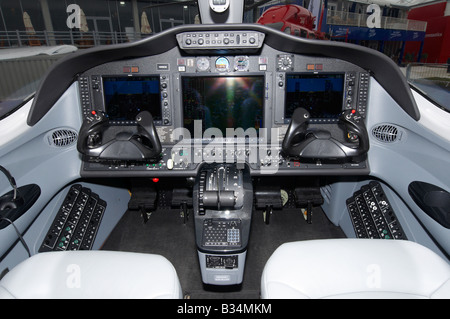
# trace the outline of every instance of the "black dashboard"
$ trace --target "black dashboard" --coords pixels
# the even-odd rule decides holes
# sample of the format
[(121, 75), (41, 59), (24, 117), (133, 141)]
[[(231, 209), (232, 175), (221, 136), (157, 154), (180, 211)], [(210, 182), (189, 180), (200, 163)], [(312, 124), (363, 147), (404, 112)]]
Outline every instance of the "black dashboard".
[[(57, 66), (51, 71), (58, 77), (63, 65), (72, 77), (60, 74), (56, 89), (61, 91), (74, 80), (78, 83), (83, 125), (80, 130), (78, 148), (83, 157), (81, 175), (86, 177), (123, 176), (196, 176), (203, 163), (231, 163), (241, 167), (248, 166), (252, 175), (369, 175), (367, 130), (364, 125), (370, 94), (370, 81), (374, 77), (412, 117), (416, 117), (416, 107), (409, 90), (389, 89), (389, 83), (399, 76), (397, 69), (390, 69), (390, 60), (377, 52), (364, 48), (335, 42), (299, 39), (259, 25), (219, 26), (203, 25), (175, 29), (135, 43), (109, 48), (97, 48), (78, 54)], [(44, 80), (29, 118), (29, 124), (36, 122), (46, 113), (42, 100), (50, 100), (52, 96), (43, 96), (50, 83)], [(77, 62), (78, 70), (71, 64)]]

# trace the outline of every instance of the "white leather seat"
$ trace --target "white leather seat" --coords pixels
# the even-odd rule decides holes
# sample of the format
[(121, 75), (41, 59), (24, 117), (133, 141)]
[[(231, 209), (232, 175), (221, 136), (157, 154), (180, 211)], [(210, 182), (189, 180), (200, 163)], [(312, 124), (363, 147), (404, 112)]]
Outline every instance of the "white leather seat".
[(280, 246), (269, 259), (264, 269), (261, 284), (261, 297), (269, 299), (284, 298), (390, 298), (450, 298), (450, 265), (439, 256), (427, 248), (410, 241), (349, 239), (332, 239), (287, 243)]
[(0, 282), (0, 298), (49, 299), (88, 299), (92, 298), (99, 299), (126, 299), (130, 298), (143, 299), (175, 299), (182, 298), (182, 292), (176, 271), (171, 263), (164, 257), (157, 255), (123, 252), (101, 251), (69, 251), (67, 252), (55, 252), (39, 253), (24, 261), (11, 270)]

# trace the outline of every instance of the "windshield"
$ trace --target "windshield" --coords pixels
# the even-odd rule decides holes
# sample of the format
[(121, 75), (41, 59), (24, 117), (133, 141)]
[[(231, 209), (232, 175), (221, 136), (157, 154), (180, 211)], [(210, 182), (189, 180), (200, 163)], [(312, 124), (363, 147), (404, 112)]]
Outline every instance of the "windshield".
[(450, 112), (450, 64), (434, 64), (412, 63), (414, 64), (409, 64), (406, 70), (406, 75), (409, 83), (416, 89), (425, 95), (439, 106), (440, 106), (447, 111)]
[[(49, 67), (60, 58), (73, 52), (101, 45), (118, 44), (140, 40), (176, 26), (201, 23), (197, 1), (165, 0), (0, 0), (0, 119), (10, 114), (32, 96)], [(381, 52), (390, 57), (406, 73), (408, 64), (418, 63), (422, 65), (447, 63), (450, 56), (449, 49), (444, 40), (450, 37), (450, 23), (447, 18), (450, 7), (446, 1), (418, 0), (246, 0), (242, 22), (263, 24), (294, 36), (325, 41), (339, 41), (365, 46)], [(430, 98), (437, 86), (439, 97), (433, 100), (441, 106), (448, 109), (448, 72), (443, 76), (434, 74), (416, 78), (411, 71), (409, 80)]]
[(63, 45), (52, 47), (43, 46), (33, 47), (25, 46), (17, 48), (9, 48), (0, 50), (0, 119), (7, 116), (32, 97), (38, 87), (41, 80), (50, 66), (67, 53), (77, 51), (76, 47)]

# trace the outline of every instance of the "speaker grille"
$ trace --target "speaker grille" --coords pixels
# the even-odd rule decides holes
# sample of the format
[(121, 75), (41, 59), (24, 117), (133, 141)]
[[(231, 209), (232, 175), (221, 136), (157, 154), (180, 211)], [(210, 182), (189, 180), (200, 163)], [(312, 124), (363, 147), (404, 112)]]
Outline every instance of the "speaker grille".
[(396, 126), (388, 124), (382, 124), (384, 125), (379, 125), (374, 127), (372, 130), (372, 135), (379, 141), (387, 143), (391, 143), (396, 141), (399, 140), (401, 135), (400, 131)]
[(52, 132), (51, 133), (49, 137), (49, 141), (51, 145), (58, 147), (66, 147), (71, 145), (77, 141), (78, 134), (74, 131), (69, 129), (59, 129)]

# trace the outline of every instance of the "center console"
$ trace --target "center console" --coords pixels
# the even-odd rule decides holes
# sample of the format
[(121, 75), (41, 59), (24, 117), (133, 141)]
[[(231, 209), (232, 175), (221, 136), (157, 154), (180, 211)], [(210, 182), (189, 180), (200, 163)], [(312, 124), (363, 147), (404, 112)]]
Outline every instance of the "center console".
[(242, 282), (245, 265), (245, 261), (249, 237), (253, 203), (253, 191), (251, 178), (248, 168), (239, 169), (233, 164), (211, 164), (203, 167), (196, 181), (193, 192), (193, 200), (196, 241), (203, 282), (207, 284), (218, 285), (236, 285)]

